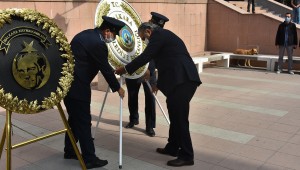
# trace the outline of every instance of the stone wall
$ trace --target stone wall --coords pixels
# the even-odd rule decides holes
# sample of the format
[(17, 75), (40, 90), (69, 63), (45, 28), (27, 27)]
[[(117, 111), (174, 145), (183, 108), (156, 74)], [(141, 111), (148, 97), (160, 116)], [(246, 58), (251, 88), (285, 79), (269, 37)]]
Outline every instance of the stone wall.
[[(151, 18), (150, 12), (155, 11), (165, 15), (171, 20), (164, 27), (171, 30), (183, 39), (191, 55), (197, 55), (202, 53), (205, 51), (206, 31), (206, 24), (207, 0), (128, 0), (128, 1), (141, 17), (142, 21), (147, 21)], [(50, 18), (54, 20), (65, 33), (69, 41), (79, 32), (85, 29), (92, 28), (94, 27), (94, 20), (96, 8), (100, 0), (1, 0), (0, 5), (0, 9), (11, 8), (27, 8), (34, 9), (45, 14)]]

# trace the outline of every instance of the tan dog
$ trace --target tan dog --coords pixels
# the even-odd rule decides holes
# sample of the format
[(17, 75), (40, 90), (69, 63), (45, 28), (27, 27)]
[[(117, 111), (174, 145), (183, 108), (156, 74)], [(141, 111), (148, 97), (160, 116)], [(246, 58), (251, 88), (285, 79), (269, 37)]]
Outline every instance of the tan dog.
[[(253, 48), (248, 50), (244, 49), (236, 49), (235, 54), (251, 55), (256, 55), (258, 54), (258, 50), (255, 48)], [(244, 67), (245, 66), (247, 66), (252, 67), (250, 63), (250, 59), (245, 59)]]

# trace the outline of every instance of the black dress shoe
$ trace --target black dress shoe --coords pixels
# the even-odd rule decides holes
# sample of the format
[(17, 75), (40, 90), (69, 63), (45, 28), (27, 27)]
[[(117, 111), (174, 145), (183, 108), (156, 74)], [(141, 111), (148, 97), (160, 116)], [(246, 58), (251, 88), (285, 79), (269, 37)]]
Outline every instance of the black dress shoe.
[(71, 159), (78, 160), (78, 159), (75, 153), (64, 153), (64, 159)]
[(170, 166), (178, 167), (183, 166), (189, 166), (194, 165), (194, 161), (193, 160), (187, 161), (179, 159), (174, 159), (176, 160), (171, 160), (167, 162), (167, 165)]
[(86, 168), (89, 169), (95, 168), (102, 167), (108, 164), (108, 161), (106, 160), (102, 160), (97, 157), (91, 161), (87, 162), (85, 162)]
[(175, 157), (177, 157), (178, 154), (176, 153), (170, 153), (167, 151), (165, 150), (167, 149), (161, 148), (157, 148), (156, 151), (157, 152), (161, 154), (168, 155)]
[(137, 122), (130, 122), (124, 127), (127, 128), (133, 128), (135, 126), (133, 125), (138, 125), (139, 123), (139, 121), (135, 121)]
[(153, 128), (148, 128), (150, 129), (146, 129), (146, 134), (151, 137), (154, 137), (155, 136), (155, 132)]

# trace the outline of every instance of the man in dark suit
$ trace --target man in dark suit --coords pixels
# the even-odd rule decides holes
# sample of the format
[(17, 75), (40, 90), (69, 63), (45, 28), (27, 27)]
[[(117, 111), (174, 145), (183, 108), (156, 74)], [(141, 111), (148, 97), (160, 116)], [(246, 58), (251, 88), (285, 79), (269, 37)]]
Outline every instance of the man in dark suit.
[[(95, 149), (93, 139), (91, 135), (91, 116), (90, 112), (91, 96), (91, 91), (90, 84), (99, 71), (100, 70), (113, 92), (118, 91), (119, 95), (123, 98), (125, 93), (124, 89), (121, 88), (108, 61), (108, 49), (105, 43), (109, 43), (114, 40), (119, 31), (125, 24), (125, 23), (111, 17), (103, 16), (103, 22), (99, 28), (85, 30), (76, 35), (71, 42), (71, 48), (75, 59), (74, 80), (68, 93), (64, 100), (65, 105), (69, 116), (68, 121), (75, 138), (76, 142), (79, 141), (83, 159), (88, 169), (105, 166), (109, 161), (99, 159), (95, 154)], [(65, 150), (64, 159), (77, 159), (69, 138), (68, 135), (65, 135), (65, 145), (64, 152)]]
[(158, 72), (157, 88), (165, 95), (171, 124), (170, 125), (168, 143), (164, 148), (157, 148), (157, 153), (175, 156), (177, 156), (177, 159), (168, 161), (167, 165), (172, 166), (194, 165), (194, 154), (189, 129), (189, 122), (188, 118), (189, 114), (189, 103), (193, 96), (197, 88), (201, 83), (197, 70), (191, 56), (190, 56), (184, 43), (179, 37), (169, 30), (163, 29), (149, 22), (148, 23), (144, 23), (138, 28), (139, 36), (144, 40), (149, 40), (149, 43), (141, 55), (136, 58), (130, 63), (123, 67), (117, 68), (114, 72), (118, 74), (132, 73), (140, 67), (153, 59)]
[[(146, 130), (146, 134), (151, 137), (155, 136), (155, 132), (153, 128), (155, 128), (156, 119), (155, 100), (153, 96), (151, 91), (144, 80), (144, 79), (148, 79), (149, 75), (150, 77), (150, 81), (151, 86), (155, 89), (156, 85), (156, 81), (155, 66), (154, 61), (151, 60), (149, 63), (149, 66), (147, 71), (144, 76), (138, 79), (125, 79), (128, 92), (128, 106), (130, 114), (129, 119), (129, 123), (124, 127), (128, 128), (132, 128), (135, 125), (139, 124), (138, 102), (138, 95), (141, 84), (143, 84), (143, 86), (145, 97), (145, 118)], [(166, 22), (170, 20), (166, 17), (160, 14), (155, 12), (151, 12), (152, 17), (149, 21), (163, 28), (165, 23)]]
[(278, 63), (277, 74), (280, 74), (282, 71), (283, 62), (283, 58), (285, 50), (287, 51), (288, 59), (288, 72), (293, 75), (295, 73), (292, 71), (293, 59), (293, 48), (294, 50), (297, 46), (298, 42), (297, 30), (296, 26), (291, 20), (292, 16), (291, 13), (286, 13), (285, 17), (285, 21), (278, 26), (278, 29), (276, 35), (275, 45), (278, 46), (279, 46), (279, 56)]
[(142, 83), (144, 91), (145, 97), (145, 115), (146, 133), (148, 136), (153, 137), (155, 136), (155, 132), (153, 128), (155, 128), (156, 116), (155, 104), (155, 100), (150, 89), (145, 81), (151, 80), (149, 81), (152, 87), (156, 84), (156, 80), (154, 63), (150, 61), (148, 69), (145, 74), (145, 75), (140, 78), (136, 79), (130, 79), (126, 78), (125, 80), (127, 88), (128, 94), (128, 106), (130, 115), (129, 116), (129, 123), (124, 127), (127, 128), (133, 128), (134, 126), (139, 124), (138, 102), (138, 101), (139, 90)]

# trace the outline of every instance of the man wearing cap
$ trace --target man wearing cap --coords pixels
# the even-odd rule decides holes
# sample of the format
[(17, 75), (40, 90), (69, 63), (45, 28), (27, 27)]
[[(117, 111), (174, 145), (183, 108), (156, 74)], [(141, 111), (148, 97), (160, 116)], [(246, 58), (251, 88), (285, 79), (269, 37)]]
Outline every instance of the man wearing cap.
[(176, 157), (178, 158), (167, 162), (167, 166), (181, 166), (194, 165), (194, 153), (189, 130), (189, 104), (197, 88), (201, 83), (200, 78), (194, 63), (183, 41), (179, 37), (169, 30), (161, 28), (150, 22), (145, 22), (139, 27), (138, 32), (142, 40), (148, 39), (149, 43), (143, 52), (131, 62), (125, 66), (116, 69), (115, 73), (117, 74), (132, 73), (140, 67), (144, 65), (148, 62), (153, 59), (156, 67), (158, 71), (157, 88), (166, 96), (166, 100), (170, 121), (169, 135), (168, 142), (164, 148), (156, 148), (158, 153)]
[[(156, 84), (155, 65), (153, 61), (149, 61), (149, 67), (147, 71), (143, 77), (138, 79), (125, 79), (128, 92), (128, 106), (130, 114), (129, 117), (129, 123), (124, 127), (128, 128), (132, 128), (135, 125), (139, 124), (138, 102), (138, 98), (139, 90), (142, 83), (143, 87), (145, 96), (145, 118), (146, 130), (146, 134), (151, 137), (155, 136), (155, 132), (153, 128), (155, 128), (156, 120), (155, 100), (153, 96), (151, 91), (144, 80), (149, 81), (153, 89), (153, 91), (157, 91), (156, 88)], [(155, 12), (151, 12), (152, 17), (149, 21), (163, 28), (165, 23), (166, 22), (170, 20), (166, 17), (160, 14)]]
[[(79, 141), (83, 159), (88, 169), (105, 166), (108, 162), (107, 160), (102, 160), (96, 157), (94, 144), (91, 132), (91, 116), (90, 112), (91, 96), (91, 91), (90, 84), (99, 71), (100, 70), (113, 92), (118, 91), (120, 97), (124, 97), (125, 92), (118, 82), (111, 67), (108, 62), (108, 50), (106, 43), (112, 42), (118, 34), (120, 29), (126, 24), (112, 17), (102, 16), (103, 22), (99, 28), (85, 30), (75, 35), (71, 42), (71, 48), (75, 59), (74, 76), (74, 80), (68, 93), (64, 99), (64, 103), (69, 116), (68, 121), (75, 138), (76, 142)], [(65, 138), (64, 159), (77, 159), (68, 135), (66, 133)]]

